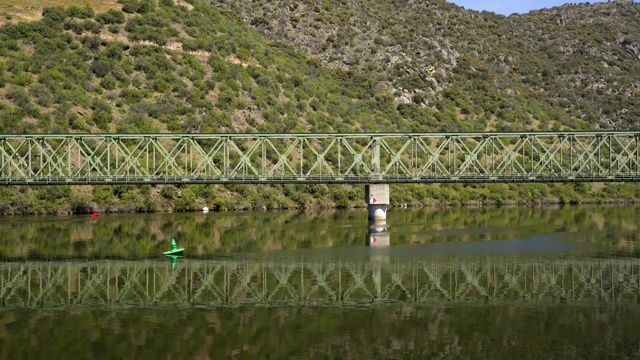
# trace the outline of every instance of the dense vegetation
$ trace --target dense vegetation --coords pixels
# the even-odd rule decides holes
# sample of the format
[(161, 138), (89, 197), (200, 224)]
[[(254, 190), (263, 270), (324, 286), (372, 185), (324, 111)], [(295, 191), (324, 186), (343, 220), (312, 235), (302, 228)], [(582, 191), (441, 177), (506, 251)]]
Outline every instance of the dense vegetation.
[[(94, 11), (112, 2), (104, 0), (97, 6), (44, 7), (37, 21), (15, 21), (7, 14), (0, 30), (0, 133), (137, 132), (296, 132), (547, 130), (612, 128), (634, 130), (640, 112), (639, 5), (631, 2), (576, 5), (508, 17), (466, 10), (443, 1), (219, 1), (216, 5), (204, 0), (120, 0), (104, 12)], [(347, 186), (170, 186), (22, 187), (0, 187), (0, 213), (9, 214), (86, 212), (93, 208), (105, 211), (190, 211), (206, 206), (217, 210), (232, 209), (363, 205), (363, 188)], [(466, 185), (393, 186), (393, 204), (573, 202), (640, 199), (640, 187), (628, 184), (526, 185), (491, 184), (486, 186)]]

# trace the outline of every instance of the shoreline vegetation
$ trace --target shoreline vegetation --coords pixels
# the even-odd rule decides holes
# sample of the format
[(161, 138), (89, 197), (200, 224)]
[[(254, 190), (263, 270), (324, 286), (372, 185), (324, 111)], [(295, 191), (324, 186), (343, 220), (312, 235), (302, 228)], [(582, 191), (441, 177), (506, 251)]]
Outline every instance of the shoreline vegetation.
[[(192, 185), (176, 186), (172, 185), (156, 186), (149, 185), (139, 186), (130, 185), (110, 186), (12, 186), (0, 188), (0, 216), (25, 215), (62, 215), (89, 214), (93, 211), (100, 213), (160, 213), (199, 212), (205, 207), (214, 212), (227, 211), (245, 211), (365, 208), (364, 185), (309, 185)], [(526, 207), (537, 206), (610, 204), (617, 205), (640, 203), (640, 184), (614, 183), (532, 184), (429, 184), (391, 185), (391, 203), (388, 208), (453, 207), (505, 206)]]

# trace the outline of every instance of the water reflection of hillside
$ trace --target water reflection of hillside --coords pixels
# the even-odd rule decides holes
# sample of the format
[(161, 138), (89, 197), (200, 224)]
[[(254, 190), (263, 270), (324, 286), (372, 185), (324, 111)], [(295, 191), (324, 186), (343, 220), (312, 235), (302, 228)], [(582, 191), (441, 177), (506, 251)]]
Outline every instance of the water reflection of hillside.
[[(164, 214), (102, 215), (95, 221), (87, 217), (0, 218), (0, 231), (4, 234), (0, 244), (0, 255), (5, 259), (71, 258), (142, 258), (153, 257), (165, 250), (170, 239), (174, 238), (189, 250), (188, 255), (202, 257), (223, 253), (255, 252), (298, 249), (362, 247), (370, 231), (365, 211), (361, 210), (255, 212), (192, 214)], [(537, 234), (566, 234), (570, 242), (594, 245), (603, 251), (636, 256), (640, 237), (638, 230), (639, 206), (622, 207), (507, 208), (430, 208), (389, 211), (387, 222), (391, 246), (415, 244), (440, 244), (525, 239)]]
[[(30, 358), (120, 358), (204, 358), (217, 359), (260, 358), (267, 354), (280, 359), (374, 359), (378, 358), (465, 359), (616, 359), (637, 358), (640, 352), (639, 327), (640, 306), (605, 307), (599, 306), (585, 307), (475, 306), (463, 307), (441, 306), (407, 306), (399, 308), (286, 307), (192, 308), (122, 310), (116, 314), (112, 311), (38, 311), (0, 312), (0, 339), (3, 343), (3, 353), (9, 358), (20, 358), (27, 350)], [(35, 343), (36, 338), (38, 345), (25, 350), (25, 342)]]

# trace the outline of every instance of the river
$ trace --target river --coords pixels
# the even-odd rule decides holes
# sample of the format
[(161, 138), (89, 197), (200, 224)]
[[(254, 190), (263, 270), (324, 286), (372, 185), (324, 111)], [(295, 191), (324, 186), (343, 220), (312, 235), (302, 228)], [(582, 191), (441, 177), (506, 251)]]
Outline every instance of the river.
[[(369, 224), (365, 210), (235, 212), (183, 214), (100, 214), (96, 219), (89, 216), (53, 217), (9, 217), (0, 219), (0, 357), (8, 359), (223, 359), (373, 359), (441, 358), (446, 359), (619, 359), (640, 357), (640, 234), (640, 207), (630, 206), (583, 207), (391, 209), (385, 224)], [(171, 239), (185, 249), (184, 256), (170, 257), (161, 255), (171, 247)]]

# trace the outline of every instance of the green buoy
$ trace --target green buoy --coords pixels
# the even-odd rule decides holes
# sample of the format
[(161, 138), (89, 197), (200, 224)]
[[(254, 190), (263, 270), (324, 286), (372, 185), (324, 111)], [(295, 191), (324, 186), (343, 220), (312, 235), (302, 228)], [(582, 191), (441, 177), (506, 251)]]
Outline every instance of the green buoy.
[(184, 251), (184, 248), (177, 248), (176, 243), (174, 239), (172, 239), (171, 248), (171, 250), (164, 252), (163, 251), (163, 255), (169, 256), (176, 255), (182, 255)]
[(171, 258), (171, 265), (172, 269), (174, 269), (176, 265), (177, 261), (178, 258), (182, 258), (184, 256), (169, 255), (165, 255)]

